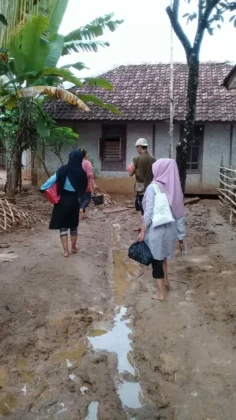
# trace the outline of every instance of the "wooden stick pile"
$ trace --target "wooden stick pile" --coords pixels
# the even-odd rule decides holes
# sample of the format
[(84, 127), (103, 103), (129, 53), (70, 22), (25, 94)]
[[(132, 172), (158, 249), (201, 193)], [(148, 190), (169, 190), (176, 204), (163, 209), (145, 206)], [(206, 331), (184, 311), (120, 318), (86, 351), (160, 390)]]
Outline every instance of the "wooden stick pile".
[(20, 225), (24, 227), (30, 227), (34, 224), (39, 220), (35, 215), (19, 208), (17, 206), (10, 203), (5, 199), (0, 199), (0, 231), (4, 232), (15, 227)]

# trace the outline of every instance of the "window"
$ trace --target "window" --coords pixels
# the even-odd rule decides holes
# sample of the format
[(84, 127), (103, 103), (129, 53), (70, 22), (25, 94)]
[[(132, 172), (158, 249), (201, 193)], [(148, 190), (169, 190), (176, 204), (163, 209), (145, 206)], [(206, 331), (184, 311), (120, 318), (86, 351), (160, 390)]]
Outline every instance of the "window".
[[(194, 131), (194, 138), (192, 144), (190, 145), (187, 157), (187, 161), (186, 168), (188, 172), (194, 172), (198, 173), (201, 171), (202, 155), (203, 146), (204, 132), (204, 126), (202, 125), (196, 125)], [(181, 128), (181, 137), (183, 134), (183, 125)]]
[(121, 146), (121, 138), (119, 137), (115, 138), (108, 139), (110, 138), (108, 138), (103, 140), (103, 159), (109, 161), (117, 161), (122, 159)]
[(100, 139), (99, 150), (99, 154), (101, 161), (101, 169), (104, 171), (125, 171), (126, 155), (126, 126), (122, 125), (111, 125), (103, 125), (102, 130), (102, 138)]

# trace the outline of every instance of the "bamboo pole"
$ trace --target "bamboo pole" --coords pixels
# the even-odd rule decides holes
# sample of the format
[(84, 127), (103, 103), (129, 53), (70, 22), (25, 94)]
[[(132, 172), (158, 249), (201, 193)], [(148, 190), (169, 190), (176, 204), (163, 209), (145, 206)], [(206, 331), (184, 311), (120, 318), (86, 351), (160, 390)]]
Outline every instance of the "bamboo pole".
[[(174, 86), (174, 76), (173, 55), (173, 29), (171, 24), (170, 27), (170, 121), (169, 134), (170, 138), (169, 149), (169, 158), (173, 158), (174, 144), (174, 96), (173, 92)], [(172, 10), (173, 5), (173, 1), (171, 0), (170, 1), (170, 6)]]

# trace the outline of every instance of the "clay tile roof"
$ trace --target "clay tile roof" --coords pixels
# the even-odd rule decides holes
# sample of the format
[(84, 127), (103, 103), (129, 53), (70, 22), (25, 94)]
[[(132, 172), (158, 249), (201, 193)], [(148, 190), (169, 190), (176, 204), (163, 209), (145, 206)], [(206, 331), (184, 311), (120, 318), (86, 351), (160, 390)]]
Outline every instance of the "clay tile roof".
[[(45, 109), (57, 120), (165, 120), (169, 119), (169, 91), (170, 69), (169, 64), (144, 64), (140, 65), (134, 65), (120, 66), (100, 76), (110, 81), (115, 89), (111, 92), (100, 88), (85, 86), (82, 89), (72, 88), (78, 92), (94, 94), (98, 96), (106, 103), (112, 103), (121, 111), (121, 115), (116, 115), (105, 109), (89, 104), (90, 112), (87, 113), (78, 109), (77, 107), (58, 101), (48, 101), (45, 105)], [(225, 63), (210, 63), (201, 63), (200, 68), (200, 72), (196, 114), (196, 121), (236, 121), (236, 90), (228, 90), (222, 86), (223, 81), (232, 69), (232, 65)], [(181, 121), (185, 120), (187, 79), (187, 64), (174, 63), (174, 86), (175, 120)]]

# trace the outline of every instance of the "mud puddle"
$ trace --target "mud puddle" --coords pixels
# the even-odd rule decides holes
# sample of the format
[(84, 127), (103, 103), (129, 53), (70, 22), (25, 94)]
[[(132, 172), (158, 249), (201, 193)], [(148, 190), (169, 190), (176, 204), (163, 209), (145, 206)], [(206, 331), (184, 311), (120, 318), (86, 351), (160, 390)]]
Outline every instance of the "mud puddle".
[(75, 365), (79, 365), (80, 362), (84, 355), (87, 353), (88, 349), (88, 340), (84, 338), (79, 344), (75, 350), (57, 353), (53, 356), (52, 361), (55, 363), (60, 363), (64, 365), (64, 367), (70, 368), (71, 367), (75, 364)]
[[(118, 308), (118, 312), (114, 319), (114, 327), (105, 334), (96, 337), (90, 336), (88, 339), (90, 344), (95, 351), (105, 351), (116, 354), (117, 358), (117, 368), (119, 375), (115, 381), (117, 392), (120, 398), (123, 408), (136, 409), (143, 407), (145, 403), (140, 383), (138, 381), (140, 376), (139, 372), (134, 363), (132, 356), (132, 341), (130, 337), (132, 331), (129, 325), (130, 320), (124, 318), (127, 313), (127, 308), (123, 306)], [(124, 379), (128, 376), (129, 380)]]
[(0, 414), (6, 416), (12, 413), (16, 407), (17, 403), (17, 401), (15, 397), (11, 395), (9, 395), (4, 398), (0, 400)]
[(124, 251), (120, 250), (113, 250), (113, 279), (114, 283), (115, 301), (116, 305), (123, 305), (125, 299), (126, 293), (130, 286), (131, 281), (137, 272), (137, 265), (129, 261), (127, 255)]
[[(128, 418), (135, 419), (133, 410), (137, 410), (145, 406), (146, 402), (139, 382), (140, 376), (139, 372), (135, 365), (132, 355), (132, 338), (131, 340), (132, 331), (130, 324), (131, 320), (127, 317), (127, 308), (123, 305), (127, 291), (130, 287), (131, 282), (137, 273), (137, 265), (129, 261), (125, 252), (121, 250), (113, 250), (113, 278), (114, 284), (115, 302), (117, 306), (113, 327), (110, 331), (104, 333), (104, 330), (100, 335), (93, 332), (88, 335), (88, 339), (90, 344), (95, 351), (104, 351), (116, 354), (117, 358), (117, 367), (118, 375), (113, 375), (117, 393)], [(128, 411), (132, 410), (132, 414)]]

